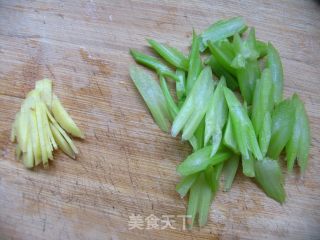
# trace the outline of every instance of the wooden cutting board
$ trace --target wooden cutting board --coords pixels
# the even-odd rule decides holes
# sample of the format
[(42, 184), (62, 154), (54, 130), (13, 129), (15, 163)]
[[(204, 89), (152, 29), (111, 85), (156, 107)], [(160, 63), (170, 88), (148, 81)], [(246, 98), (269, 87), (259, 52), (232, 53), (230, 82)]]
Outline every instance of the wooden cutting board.
[[(320, 1), (176, 1), (36, 1), (0, 1), (0, 230), (0, 239), (235, 239), (320, 239), (320, 165), (319, 161), (320, 145), (320, 96), (320, 67)], [(182, 219), (177, 216), (185, 213), (186, 200), (180, 199), (174, 188), (179, 179), (174, 168), (192, 151), (188, 145), (161, 132), (155, 124), (128, 75), (128, 66), (134, 63), (128, 53), (129, 47), (149, 52), (145, 38), (153, 38), (165, 43), (169, 43), (187, 53), (193, 27), (198, 33), (214, 21), (236, 15), (244, 16), (250, 26), (256, 26), (257, 38), (266, 41), (272, 41), (279, 51), (283, 61), (285, 76), (285, 97), (297, 92), (304, 101), (310, 119), (312, 134), (312, 144), (309, 166), (304, 178), (300, 179), (296, 170), (290, 174), (286, 173), (287, 202), (282, 206), (270, 199), (249, 179), (238, 173), (231, 192), (220, 192), (212, 205), (207, 226), (201, 229), (196, 227), (191, 231), (182, 230)], [(14, 146), (9, 140), (11, 124), (26, 93), (34, 87), (35, 80), (50, 77), (54, 83), (54, 90), (77, 123), (86, 134), (85, 141), (74, 140), (81, 151), (77, 160), (70, 159), (60, 152), (56, 152), (49, 170), (37, 169), (33, 171), (27, 170), (14, 158)], [(174, 215), (170, 219), (175, 229), (166, 228), (161, 230), (147, 229), (150, 215), (163, 219), (168, 215)], [(142, 229), (129, 230), (129, 215), (141, 215)]]

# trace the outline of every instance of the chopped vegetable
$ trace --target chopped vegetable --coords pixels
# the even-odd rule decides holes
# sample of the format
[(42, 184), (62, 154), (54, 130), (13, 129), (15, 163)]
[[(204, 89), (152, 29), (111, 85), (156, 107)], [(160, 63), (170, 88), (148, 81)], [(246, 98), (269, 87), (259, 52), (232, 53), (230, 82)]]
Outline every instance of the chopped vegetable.
[(154, 40), (150, 39), (147, 39), (148, 42), (156, 52), (168, 62), (175, 67), (182, 69), (187, 71), (189, 63), (187, 58), (180, 52), (176, 49), (168, 46), (164, 44), (161, 44)]
[(234, 35), (237, 33), (239, 33), (243, 32), (246, 28), (245, 22), (243, 18), (241, 17), (236, 17), (225, 20), (221, 20), (213, 24), (201, 34), (201, 38), (202, 42), (201, 47), (201, 51), (204, 51), (208, 44), (208, 42), (217, 42), (217, 41), (225, 39)]
[(159, 74), (169, 77), (174, 80), (177, 81), (178, 79), (178, 77), (173, 73), (171, 69), (159, 60), (158, 59), (139, 52), (135, 50), (131, 49), (130, 52), (134, 59), (139, 63), (154, 70)]
[(294, 122), (292, 135), (288, 142), (286, 146), (287, 160), (288, 169), (290, 172), (293, 168), (296, 157), (302, 173), (304, 173), (307, 163), (309, 153), (310, 143), (310, 131), (308, 119), (303, 103), (300, 99), (297, 94), (294, 94), (292, 98), (293, 104), (295, 108), (294, 118)]
[(70, 137), (67, 135), (66, 131), (77, 137), (84, 138), (84, 135), (64, 108), (56, 95), (53, 94), (52, 89), (52, 81), (48, 79), (44, 79), (36, 82), (35, 89), (29, 92), (21, 107), (20, 112), (16, 114), (15, 121), (13, 125), (11, 140), (13, 141), (17, 140), (16, 154), (18, 159), (22, 155), (24, 165), (28, 168), (32, 168), (39, 165), (41, 162), (46, 169), (49, 165), (49, 159), (53, 161), (53, 151), (59, 148), (74, 159), (78, 151)]
[(283, 185), (284, 185), (284, 180), (278, 161), (266, 158), (260, 161), (256, 161), (255, 164), (256, 179), (258, 183), (266, 193), (268, 196), (281, 203), (283, 203), (284, 202), (286, 197), (285, 192)]
[(211, 138), (212, 146), (211, 157), (215, 154), (219, 147), (221, 142), (222, 136), (222, 129), (226, 123), (228, 114), (228, 110), (226, 102), (224, 95), (223, 90), (226, 85), (226, 81), (223, 76), (214, 92), (209, 104), (209, 107), (206, 114), (205, 121), (205, 130), (204, 143), (206, 146)]
[(214, 86), (213, 83), (211, 70), (209, 67), (205, 67), (200, 74), (196, 82), (187, 98), (174, 121), (172, 127), (172, 136), (177, 136), (179, 132), (183, 129), (182, 140), (189, 140), (193, 135), (200, 123), (205, 114), (209, 103), (208, 99), (212, 96)]
[(191, 93), (190, 92), (198, 77), (202, 69), (202, 63), (199, 51), (200, 40), (199, 38), (193, 30), (193, 36), (191, 49), (189, 57), (189, 65), (187, 79), (187, 93)]
[(130, 75), (138, 90), (142, 96), (148, 107), (155, 121), (162, 130), (169, 133), (170, 125), (170, 119), (171, 119), (169, 111), (166, 100), (158, 83), (148, 74), (143, 70), (133, 66), (130, 69)]
[(281, 152), (288, 142), (292, 135), (294, 124), (294, 108), (293, 103), (290, 99), (286, 99), (281, 102), (276, 106), (274, 111), (272, 114), (272, 126), (271, 137), (267, 155), (273, 159), (278, 159)]
[(224, 93), (228, 106), (229, 110), (234, 133), (237, 144), (242, 155), (245, 159), (249, 159), (249, 152), (252, 152), (257, 159), (262, 159), (262, 155), (255, 135), (254, 129), (250, 120), (244, 108), (236, 97), (230, 89), (224, 87)]
[(282, 100), (283, 86), (283, 70), (281, 60), (278, 52), (271, 43), (268, 43), (267, 54), (267, 64), (269, 68), (271, 73), (271, 77), (273, 84), (273, 100), (276, 104)]
[[(206, 225), (211, 203), (219, 190), (221, 175), (224, 181), (223, 191), (230, 191), (241, 161), (243, 175), (254, 178), (256, 182), (268, 196), (281, 203), (285, 201), (284, 179), (279, 164), (281, 152), (285, 149), (288, 171), (292, 170), (296, 161), (300, 167), (301, 174), (305, 172), (310, 148), (310, 131), (308, 119), (303, 103), (295, 93), (291, 99), (282, 100), (283, 82), (283, 71), (279, 53), (271, 44), (256, 39), (254, 28), (250, 28), (247, 34), (241, 34), (248, 29), (242, 17), (237, 17), (226, 20), (222, 20), (213, 24), (199, 36), (193, 30), (192, 45), (187, 59), (182, 52), (165, 44), (161, 44), (153, 40), (147, 40), (153, 49), (174, 69), (169, 68), (166, 64), (156, 58), (131, 50), (131, 54), (138, 63), (155, 70), (159, 78), (161, 89), (154, 79), (144, 73), (139, 73), (139, 81), (144, 87), (137, 87), (149, 108), (155, 120), (163, 130), (168, 131), (169, 123), (172, 122), (171, 133), (175, 138), (182, 131), (182, 140), (188, 140), (192, 148), (192, 153), (182, 162), (178, 165), (176, 170), (182, 178), (176, 189), (180, 196), (184, 198), (189, 192), (189, 200), (186, 214), (190, 216), (187, 221), (188, 227), (192, 228), (197, 215), (199, 226)], [(166, 81), (167, 77), (175, 80), (175, 96), (172, 95)], [(26, 141), (24, 146), (16, 149), (18, 154), (29, 146)], [(201, 53), (208, 48), (203, 66)], [(23, 115), (18, 115), (14, 126), (18, 126)], [(28, 132), (21, 131), (18, 138), (24, 139)]]
[(235, 155), (228, 160), (224, 162), (223, 170), (224, 180), (224, 191), (228, 191), (230, 190), (236, 174), (239, 164), (239, 155)]
[(210, 155), (212, 148), (211, 146), (207, 146), (193, 153), (186, 158), (177, 168), (177, 172), (181, 174), (183, 176), (187, 176), (203, 170), (207, 168), (210, 165), (215, 165), (224, 161), (230, 158), (233, 155), (228, 151), (219, 151), (212, 157), (210, 157)]

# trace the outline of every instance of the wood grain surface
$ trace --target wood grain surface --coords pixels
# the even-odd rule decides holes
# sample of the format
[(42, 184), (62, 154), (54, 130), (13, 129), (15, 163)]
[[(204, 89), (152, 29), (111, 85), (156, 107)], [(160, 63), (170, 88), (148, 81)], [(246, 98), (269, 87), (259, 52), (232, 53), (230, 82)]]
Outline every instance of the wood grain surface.
[[(0, 239), (235, 239), (320, 239), (320, 125), (320, 54), (320, 1), (265, 1), (261, 0), (239, 1), (80, 1), (10, 1), (0, 0), (0, 9)], [(191, 231), (182, 231), (182, 219), (176, 218), (175, 229), (153, 230), (127, 229), (130, 214), (139, 214), (143, 217), (185, 214), (186, 200), (180, 199), (174, 188), (179, 179), (174, 169), (191, 151), (189, 145), (171, 137), (158, 129), (128, 75), (128, 66), (134, 62), (128, 54), (129, 47), (149, 52), (145, 38), (154, 38), (161, 42), (169, 43), (187, 53), (193, 27), (199, 32), (216, 20), (237, 15), (244, 16), (249, 25), (256, 27), (257, 37), (265, 41), (272, 41), (279, 51), (283, 61), (285, 76), (285, 97), (297, 92), (304, 101), (310, 119), (312, 134), (312, 145), (309, 164), (305, 177), (301, 180), (296, 171), (286, 175), (287, 201), (282, 206), (270, 199), (249, 179), (238, 173), (231, 192), (225, 193), (221, 191), (212, 205), (207, 226), (201, 229), (196, 227)], [(74, 161), (58, 151), (48, 171), (38, 167), (33, 171), (27, 170), (14, 158), (14, 145), (9, 140), (11, 124), (26, 93), (34, 87), (35, 81), (49, 76), (54, 82), (54, 90), (77, 123), (86, 134), (85, 141), (74, 140), (80, 151), (78, 159)]]

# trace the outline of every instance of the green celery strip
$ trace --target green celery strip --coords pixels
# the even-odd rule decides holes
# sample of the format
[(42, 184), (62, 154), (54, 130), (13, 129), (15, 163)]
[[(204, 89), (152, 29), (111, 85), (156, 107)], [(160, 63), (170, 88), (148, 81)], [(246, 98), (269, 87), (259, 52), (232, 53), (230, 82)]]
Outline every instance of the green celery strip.
[(163, 131), (168, 132), (170, 128), (170, 115), (169, 110), (166, 103), (166, 100), (157, 81), (151, 77), (148, 73), (141, 69), (133, 65), (130, 69), (130, 75), (135, 85), (143, 98), (149, 109), (155, 121), (158, 125)]
[(233, 151), (234, 153), (239, 154), (239, 149), (236, 141), (234, 135), (233, 127), (232, 127), (230, 114), (229, 114), (226, 126), (224, 133), (223, 144)]
[(176, 85), (176, 93), (179, 104), (180, 105), (182, 105), (186, 97), (186, 74), (183, 70), (179, 69), (176, 70), (176, 75), (178, 79), (177, 78)]
[(276, 106), (274, 111), (272, 114), (272, 130), (270, 142), (267, 155), (273, 159), (278, 159), (281, 152), (292, 136), (293, 129), (294, 125), (294, 108), (293, 103), (290, 99), (286, 99), (281, 102)]
[[(242, 155), (243, 162), (247, 161), (246, 163), (251, 160), (250, 152), (252, 152), (255, 158), (262, 160), (262, 154), (260, 150), (252, 124), (248, 116), (246, 111), (232, 91), (225, 87), (224, 89), (224, 93), (228, 106), (234, 133), (237, 144)], [(243, 171), (246, 176), (253, 177), (254, 173), (251, 168), (247, 164), (243, 166)], [(248, 166), (248, 168), (245, 167)]]
[(270, 70), (271, 74), (271, 78), (273, 83), (273, 98), (275, 103), (279, 103), (282, 99), (283, 87), (283, 69), (280, 57), (278, 52), (271, 43), (268, 43), (267, 54), (267, 65)]
[(191, 216), (192, 217), (187, 219), (187, 224), (188, 228), (192, 228), (197, 213), (202, 191), (202, 185), (205, 184), (204, 181), (204, 177), (202, 173), (200, 175), (195, 182), (191, 187), (188, 201), (187, 216)]
[(266, 56), (267, 54), (268, 48), (268, 44), (262, 41), (258, 40), (256, 40), (256, 48), (259, 54), (259, 58), (262, 58)]
[(200, 227), (205, 225), (207, 221), (209, 211), (212, 200), (212, 192), (210, 187), (206, 181), (204, 175), (204, 173), (201, 173), (196, 181), (192, 186), (190, 192), (189, 200), (188, 204), (187, 215), (192, 217), (187, 220), (187, 224), (188, 228), (192, 228), (197, 213), (199, 214), (198, 219), (199, 225)]
[(246, 66), (246, 62), (247, 60), (251, 60), (251, 61), (255, 60), (259, 57), (259, 53), (257, 49), (256, 44), (255, 29), (251, 28), (248, 35), (247, 39), (243, 40), (240, 38), (239, 34), (235, 34), (233, 41), (233, 46), (235, 54), (236, 52), (236, 57), (234, 58), (232, 62), (232, 66), (237, 69), (239, 68), (243, 68)]
[(286, 196), (285, 191), (283, 186), (284, 184), (284, 180), (278, 161), (266, 158), (260, 161), (256, 161), (255, 164), (256, 179), (258, 183), (268, 196), (272, 198), (280, 203), (284, 203)]
[(164, 96), (166, 100), (167, 105), (171, 116), (171, 120), (175, 120), (174, 119), (178, 113), (179, 112), (179, 108), (178, 107), (174, 101), (171, 95), (164, 76), (161, 75), (159, 76), (160, 80), (160, 86), (162, 90)]
[(295, 113), (293, 131), (292, 135), (288, 142), (286, 146), (287, 164), (288, 171), (292, 171), (296, 157), (302, 173), (303, 174), (306, 168), (309, 153), (310, 145), (310, 132), (309, 123), (305, 108), (303, 103), (296, 93), (292, 98), (293, 103), (295, 108)]
[(222, 20), (217, 22), (213, 24), (201, 34), (202, 43), (201, 46), (201, 51), (205, 50), (208, 44), (208, 42), (216, 42), (223, 39), (233, 36), (234, 34), (243, 32), (246, 28), (245, 20), (241, 17), (235, 17), (226, 20)]
[(255, 89), (253, 98), (252, 109), (251, 120), (257, 136), (259, 135), (261, 127), (262, 127), (266, 113), (272, 111), (273, 105), (273, 99), (272, 84), (270, 70), (267, 68), (262, 71), (261, 79), (257, 81)]
[(186, 158), (182, 163), (177, 166), (177, 171), (180, 175), (185, 176), (201, 171), (205, 169), (210, 165), (216, 165), (228, 159), (232, 156), (232, 152), (221, 150), (223, 151), (219, 151), (212, 157), (210, 157), (211, 149), (212, 151), (212, 146), (207, 146), (193, 153)]
[(234, 76), (236, 75), (236, 69), (234, 69), (231, 65), (232, 61), (232, 57), (224, 52), (219, 46), (217, 43), (212, 42), (208, 42), (208, 46), (210, 51), (219, 64)]
[(272, 130), (272, 121), (271, 116), (269, 112), (268, 111), (265, 115), (265, 117), (263, 120), (262, 126), (259, 133), (258, 139), (260, 148), (263, 156), (265, 156), (268, 150), (268, 149), (270, 142)]
[(181, 52), (176, 49), (166, 45), (167, 44), (161, 44), (154, 40), (150, 39), (147, 40), (147, 41), (156, 52), (165, 60), (172, 65), (177, 68), (182, 69), (187, 71), (189, 63), (187, 58)]
[(204, 143), (206, 146), (210, 139), (212, 140), (212, 148), (211, 157), (215, 154), (219, 147), (221, 142), (222, 136), (222, 129), (227, 121), (228, 113), (228, 109), (224, 95), (223, 89), (226, 85), (225, 77), (222, 77), (219, 82), (217, 88), (216, 88), (210, 101), (208, 109), (206, 113), (205, 122), (205, 132)]
[(246, 63), (246, 67), (244, 68), (237, 69), (236, 73), (240, 90), (241, 93), (245, 101), (249, 104), (251, 104), (256, 83), (257, 80), (260, 76), (260, 72), (259, 65), (257, 61), (258, 60), (248, 60)]
[(220, 178), (223, 168), (225, 162), (222, 162), (214, 166), (208, 166), (204, 172), (205, 173), (205, 177), (210, 187), (214, 197), (219, 189), (219, 184)]
[(202, 70), (194, 86), (191, 91), (174, 121), (172, 127), (172, 136), (176, 137), (183, 127), (182, 140), (189, 140), (193, 135), (200, 123), (204, 116), (208, 106), (209, 100), (213, 92), (214, 84), (212, 78), (212, 73), (210, 67), (207, 67)]
[(205, 125), (205, 118), (203, 118), (200, 123), (194, 134), (195, 138), (196, 136), (197, 142), (197, 146), (198, 146), (197, 148), (199, 149), (203, 147), (204, 145), (204, 141)]
[(163, 63), (158, 59), (148, 55), (142, 53), (136, 50), (130, 49), (130, 53), (137, 63), (139, 63), (147, 67), (156, 71), (157, 73), (170, 78), (176, 81), (178, 80), (178, 78), (171, 70), (168, 66)]
[(193, 86), (198, 78), (199, 75), (203, 67), (199, 50), (200, 39), (199, 38), (193, 30), (193, 36), (190, 54), (189, 57), (189, 65), (187, 79), (187, 95), (190, 93)]
[(239, 155), (235, 155), (228, 160), (224, 162), (223, 172), (224, 178), (224, 191), (228, 191), (230, 190), (236, 174), (239, 164)]
[(198, 177), (199, 175), (199, 173), (194, 173), (196, 174), (189, 175), (185, 177), (178, 183), (176, 187), (176, 191), (180, 194), (180, 197), (183, 198), (188, 192)]
[(232, 90), (236, 90), (239, 86), (238, 85), (237, 79), (231, 74), (221, 65), (219, 63), (214, 56), (211, 55), (205, 62), (206, 64), (210, 66), (213, 72), (216, 76), (220, 78), (223, 76), (225, 77), (227, 86)]

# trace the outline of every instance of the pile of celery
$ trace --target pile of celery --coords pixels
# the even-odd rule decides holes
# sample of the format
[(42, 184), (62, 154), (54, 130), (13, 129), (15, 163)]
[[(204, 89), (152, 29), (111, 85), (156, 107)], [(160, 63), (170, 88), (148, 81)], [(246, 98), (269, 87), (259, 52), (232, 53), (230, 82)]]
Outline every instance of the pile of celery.
[[(155, 121), (163, 131), (170, 132), (175, 137), (181, 132), (181, 139), (190, 142), (193, 152), (176, 168), (182, 178), (176, 189), (182, 198), (189, 193), (187, 215), (191, 216), (188, 220), (189, 227), (193, 225), (196, 215), (200, 226), (205, 226), (211, 203), (219, 188), (219, 183), (222, 175), (225, 192), (230, 189), (240, 163), (244, 175), (255, 179), (268, 196), (281, 203), (285, 201), (284, 179), (279, 164), (279, 156), (284, 150), (288, 171), (293, 169), (296, 159), (302, 173), (306, 170), (310, 143), (310, 129), (304, 105), (296, 93), (289, 99), (282, 99), (283, 85), (283, 70), (279, 54), (272, 44), (256, 40), (254, 27), (248, 30), (243, 18), (237, 17), (216, 22), (198, 36), (194, 31), (190, 53), (186, 56), (178, 50), (165, 44), (158, 43), (154, 40), (147, 40), (151, 47), (166, 63), (156, 58), (134, 50), (130, 51), (136, 62), (156, 71), (160, 84), (142, 69), (135, 66), (130, 67), (130, 75), (148, 107)], [(166, 80), (175, 80), (175, 97), (171, 95)], [(201, 53), (206, 57), (203, 62)]]
[(46, 169), (49, 165), (49, 159), (53, 161), (53, 150), (60, 148), (65, 153), (72, 158), (75, 158), (78, 151), (72, 140), (67, 133), (69, 133), (75, 137), (84, 138), (84, 135), (74, 122), (62, 105), (58, 98), (52, 91), (52, 81), (48, 79), (44, 79), (36, 82), (35, 89), (29, 92), (26, 98), (23, 102), (20, 110), (16, 115), (15, 120), (13, 124), (11, 136), (12, 142), (17, 141), (16, 150), (16, 154), (18, 159), (21, 157), (25, 166), (28, 168), (32, 168), (42, 163)]

